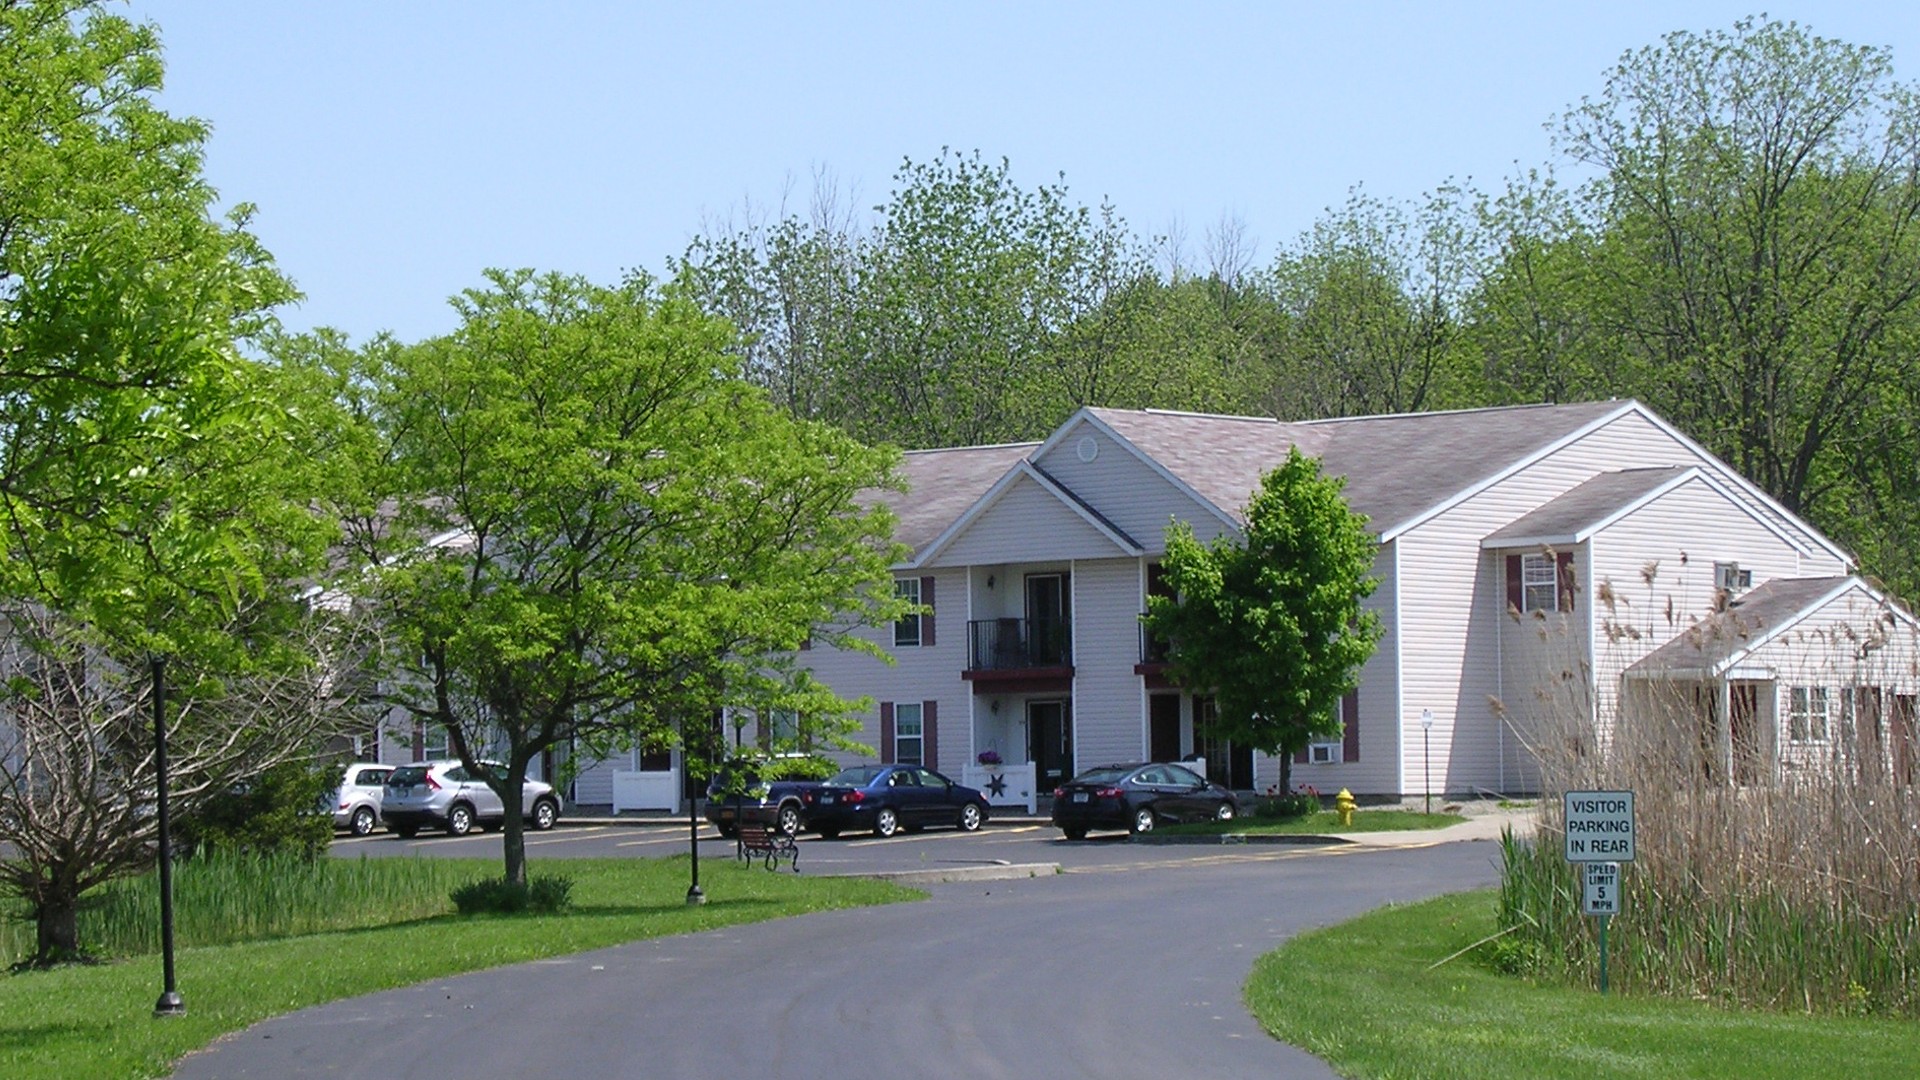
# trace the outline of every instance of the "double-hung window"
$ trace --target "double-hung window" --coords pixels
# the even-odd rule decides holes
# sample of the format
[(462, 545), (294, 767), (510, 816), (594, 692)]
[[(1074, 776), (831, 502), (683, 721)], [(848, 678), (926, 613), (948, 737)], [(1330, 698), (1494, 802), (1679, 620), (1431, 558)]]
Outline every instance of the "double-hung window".
[(1556, 558), (1545, 554), (1528, 554), (1521, 557), (1523, 611), (1558, 611), (1558, 570)]
[[(922, 614), (916, 611), (900, 618), (894, 625), (894, 643), (896, 647), (922, 645)], [(897, 597), (915, 605), (922, 604), (921, 583), (918, 578), (895, 579), (895, 591)]]
[(894, 706), (894, 759), (896, 763), (918, 765), (924, 762), (924, 733), (923, 706), (918, 703), (899, 703)]
[(1829, 728), (1829, 693), (1825, 687), (1791, 687), (1789, 693), (1789, 716), (1788, 721), (1789, 741), (1793, 743), (1815, 743), (1827, 741)]

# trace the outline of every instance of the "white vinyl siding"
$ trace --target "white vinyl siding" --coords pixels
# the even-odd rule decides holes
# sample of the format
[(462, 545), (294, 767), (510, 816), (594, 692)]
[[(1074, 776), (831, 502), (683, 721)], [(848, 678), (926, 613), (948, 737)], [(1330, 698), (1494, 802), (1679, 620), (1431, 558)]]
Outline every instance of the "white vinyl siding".
[[(1200, 503), (1195, 501), (1126, 447), (1083, 420), (1035, 465), (1092, 506), (1151, 555), (1165, 552), (1165, 531), (1171, 518), (1192, 524), (1196, 537), (1205, 543), (1226, 530), (1223, 522)], [(1092, 462), (1081, 461), (1077, 446), (1086, 437), (1094, 438), (1098, 453)]]
[(964, 531), (929, 561), (942, 567), (1013, 562), (1061, 561), (1079, 558), (1107, 558), (1120, 554), (1122, 549), (1073, 508), (1030, 478), (1024, 476), (1016, 480), (993, 505), (972, 520)]
[[(894, 624), (861, 630), (858, 635), (875, 644), (895, 660), (891, 665), (867, 654), (836, 649), (817, 638), (810, 649), (792, 654), (796, 660), (843, 697), (869, 697), (876, 701), (936, 701), (938, 705), (938, 759), (943, 765), (965, 758), (971, 688), (960, 676), (966, 662), (967, 577), (965, 569), (920, 570), (920, 575), (935, 577), (936, 629), (935, 644), (896, 649), (892, 646)], [(880, 721), (877, 707), (866, 715), (854, 739), (876, 754), (880, 751)], [(871, 755), (833, 750), (825, 755), (842, 764), (877, 760)]]
[(1839, 567), (1803, 570), (1805, 560), (1776, 534), (1706, 483), (1697, 480), (1678, 487), (1596, 533), (1591, 540), (1592, 580), (1583, 584), (1594, 599), (1592, 607), (1594, 692), (1600, 717), (1613, 717), (1622, 671), (1714, 611), (1719, 592), (1716, 563), (1737, 562), (1756, 584), (1775, 578), (1841, 572)]
[(1075, 772), (1098, 764), (1145, 759), (1147, 746), (1146, 713), (1140, 678), (1133, 670), (1138, 658), (1138, 614), (1143, 605), (1139, 559), (1108, 559), (1075, 562), (1072, 573), (1075, 669), (1073, 699)]

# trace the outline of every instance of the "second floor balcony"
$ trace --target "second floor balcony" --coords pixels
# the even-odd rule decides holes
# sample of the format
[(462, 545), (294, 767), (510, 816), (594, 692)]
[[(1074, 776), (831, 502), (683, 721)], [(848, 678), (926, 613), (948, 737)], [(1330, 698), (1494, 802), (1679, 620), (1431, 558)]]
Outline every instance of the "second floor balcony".
[(1034, 620), (1019, 618), (999, 618), (970, 621), (968, 667), (970, 672), (1001, 672), (1012, 673), (1062, 669), (1071, 670), (1072, 656), (1070, 624), (1063, 620)]

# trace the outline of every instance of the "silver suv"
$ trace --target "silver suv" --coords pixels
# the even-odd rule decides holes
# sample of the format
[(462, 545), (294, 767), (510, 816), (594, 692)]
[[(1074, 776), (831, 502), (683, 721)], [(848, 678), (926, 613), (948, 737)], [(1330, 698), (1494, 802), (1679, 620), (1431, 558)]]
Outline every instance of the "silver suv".
[[(468, 834), (474, 827), (495, 828), (504, 820), (504, 804), (482, 777), (470, 773), (457, 759), (406, 764), (396, 767), (386, 780), (380, 813), (381, 821), (394, 833), (409, 839), (425, 826), (443, 828), (454, 837)], [(560, 804), (551, 785), (529, 778), (522, 789), (522, 811), (529, 826), (537, 830), (551, 829), (559, 818)], [(498, 762), (484, 761), (476, 763), (483, 769), (505, 770)]]
[(367, 763), (356, 763), (345, 766), (340, 786), (333, 792), (328, 804), (336, 828), (346, 828), (355, 836), (366, 836), (372, 832), (378, 819), (383, 797), (383, 785), (394, 766)]

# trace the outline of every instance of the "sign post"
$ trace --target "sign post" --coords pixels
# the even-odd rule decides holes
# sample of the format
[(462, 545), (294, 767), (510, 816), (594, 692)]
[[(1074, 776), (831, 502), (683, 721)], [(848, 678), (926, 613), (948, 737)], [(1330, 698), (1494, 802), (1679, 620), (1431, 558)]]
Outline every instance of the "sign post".
[(1621, 863), (1633, 861), (1635, 854), (1634, 792), (1630, 791), (1571, 791), (1564, 793), (1565, 859), (1583, 866), (1583, 913), (1598, 918), (1599, 944), (1599, 988), (1602, 995), (1608, 990), (1607, 939), (1609, 919), (1619, 911)]

